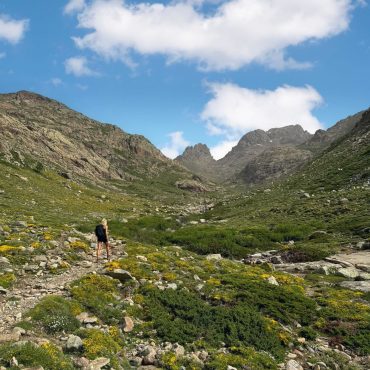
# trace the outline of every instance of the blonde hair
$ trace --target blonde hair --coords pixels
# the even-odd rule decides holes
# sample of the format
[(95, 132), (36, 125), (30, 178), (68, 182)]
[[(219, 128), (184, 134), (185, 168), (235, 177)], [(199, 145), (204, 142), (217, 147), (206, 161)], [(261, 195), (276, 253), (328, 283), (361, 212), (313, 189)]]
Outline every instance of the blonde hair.
[(101, 224), (105, 226), (107, 226), (107, 221), (104, 217), (101, 221)]

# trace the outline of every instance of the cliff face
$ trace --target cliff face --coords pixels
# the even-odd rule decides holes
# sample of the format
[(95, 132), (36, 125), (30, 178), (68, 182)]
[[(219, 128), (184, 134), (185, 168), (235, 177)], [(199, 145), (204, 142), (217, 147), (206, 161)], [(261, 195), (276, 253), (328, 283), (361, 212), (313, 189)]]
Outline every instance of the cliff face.
[(22, 91), (17, 93), (0, 95), (0, 154), (5, 160), (22, 164), (36, 165), (38, 163), (65, 172), (88, 178), (125, 179), (154, 176), (169, 168), (184, 172), (181, 168), (168, 159), (143, 136), (127, 134), (119, 128), (113, 125), (100, 123), (72, 110), (58, 102), (30, 92)]

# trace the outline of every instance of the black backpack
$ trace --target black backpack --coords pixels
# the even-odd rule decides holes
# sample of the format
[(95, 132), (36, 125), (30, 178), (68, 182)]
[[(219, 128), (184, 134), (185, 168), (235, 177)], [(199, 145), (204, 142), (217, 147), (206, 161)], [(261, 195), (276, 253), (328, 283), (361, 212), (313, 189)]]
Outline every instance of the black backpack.
[(97, 237), (98, 238), (104, 238), (106, 234), (105, 235), (105, 230), (103, 225), (101, 224), (100, 224), (96, 226), (95, 230), (95, 234)]

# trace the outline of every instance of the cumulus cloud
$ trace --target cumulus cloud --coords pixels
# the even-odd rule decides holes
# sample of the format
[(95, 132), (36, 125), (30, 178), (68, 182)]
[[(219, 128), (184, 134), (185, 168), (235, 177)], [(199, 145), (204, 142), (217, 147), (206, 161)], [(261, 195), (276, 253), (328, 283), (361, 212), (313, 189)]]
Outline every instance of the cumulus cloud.
[(311, 86), (299, 87), (295, 87), (287, 85), (281, 86), (274, 90), (254, 90), (246, 88), (230, 83), (223, 84), (219, 83), (212, 83), (208, 85), (210, 92), (213, 96), (211, 100), (205, 106), (201, 114), (201, 119), (206, 122), (210, 134), (217, 135), (224, 135), (230, 140), (240, 136), (251, 130), (260, 129), (267, 130), (274, 127), (281, 127), (292, 124), (299, 124), (306, 130), (310, 132), (314, 132), (322, 126), (318, 119), (314, 116), (312, 111), (323, 103), (323, 99), (319, 93)]
[(72, 57), (66, 60), (65, 63), (65, 69), (67, 74), (72, 74), (78, 77), (87, 76), (96, 76), (99, 74), (98, 73), (94, 71), (88, 66), (88, 62), (87, 58), (80, 56), (78, 57)]
[(86, 4), (85, 5), (85, 0), (70, 0), (66, 5), (64, 8), (64, 13), (67, 14), (72, 14), (76, 12), (80, 11), (84, 9)]
[(17, 44), (23, 37), (29, 25), (29, 21), (25, 19), (21, 20), (16, 20), (4, 14), (0, 14), (0, 41), (1, 39), (13, 44)]
[(183, 132), (179, 131), (175, 132), (173, 132), (167, 135), (170, 139), (170, 142), (165, 145), (161, 150), (164, 155), (172, 159), (176, 158), (177, 156), (181, 154), (186, 147), (190, 145), (190, 141), (189, 143), (183, 136)]
[(82, 9), (78, 15), (79, 28), (86, 29), (88, 33), (82, 37), (74, 37), (77, 47), (90, 49), (106, 58), (120, 60), (130, 64), (132, 51), (144, 55), (162, 54), (166, 56), (169, 63), (184, 60), (196, 61), (202, 69), (209, 70), (237, 69), (253, 62), (263, 64), (275, 69), (294, 68), (307, 68), (311, 64), (299, 62), (285, 55), (287, 48), (312, 40), (317, 40), (337, 35), (349, 27), (351, 12), (358, 2), (354, 0), (283, 0), (279, 1), (263, 0), (230, 0), (214, 4), (212, 13), (206, 11), (202, 1), (179, 0), (168, 4), (145, 2), (131, 5), (121, 0), (94, 0)]

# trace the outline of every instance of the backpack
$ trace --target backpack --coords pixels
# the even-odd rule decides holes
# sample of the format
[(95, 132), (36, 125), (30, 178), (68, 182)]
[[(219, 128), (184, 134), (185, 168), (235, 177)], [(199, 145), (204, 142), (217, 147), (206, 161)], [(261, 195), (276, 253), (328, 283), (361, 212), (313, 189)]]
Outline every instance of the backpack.
[(96, 226), (95, 230), (95, 234), (97, 237), (98, 238), (104, 238), (106, 234), (105, 235), (105, 230), (103, 225), (101, 224), (100, 224)]

